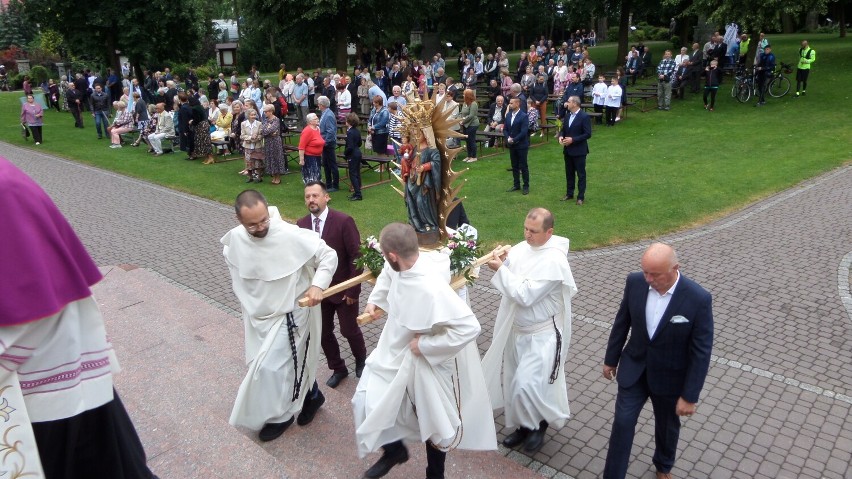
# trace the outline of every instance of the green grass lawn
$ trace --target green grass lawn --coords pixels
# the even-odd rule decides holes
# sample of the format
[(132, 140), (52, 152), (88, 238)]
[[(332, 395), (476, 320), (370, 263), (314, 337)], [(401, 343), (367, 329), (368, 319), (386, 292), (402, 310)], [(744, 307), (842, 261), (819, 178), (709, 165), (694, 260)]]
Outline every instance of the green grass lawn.
[[(852, 105), (847, 84), (852, 72), (852, 42), (826, 35), (808, 35), (808, 39), (819, 55), (810, 79), (807, 98), (769, 99), (765, 107), (737, 103), (730, 95), (731, 82), (728, 77), (720, 90), (715, 113), (703, 110), (701, 96), (687, 94), (686, 100), (674, 100), (671, 112), (630, 110), (626, 119), (610, 129), (595, 125), (587, 162), (588, 184), (585, 206), (559, 201), (566, 191), (561, 149), (554, 140), (530, 150), (531, 190), (529, 196), (504, 192), (512, 183), (507, 152), (470, 165), (461, 194), (470, 219), (486, 244), (521, 241), (523, 216), (534, 205), (551, 209), (556, 217), (556, 233), (571, 238), (575, 250), (654, 237), (708, 221), (848, 162), (852, 155), (852, 132), (848, 120)], [(74, 129), (71, 114), (52, 111), (45, 114), (44, 141), (39, 150), (229, 204), (246, 185), (237, 173), (244, 166), (240, 160), (205, 166), (198, 161), (184, 161), (182, 152), (153, 158), (142, 148), (108, 149), (108, 140), (97, 140), (91, 116), (85, 118), (85, 130)], [(332, 206), (354, 216), (363, 236), (377, 233), (390, 221), (407, 221), (404, 205), (398, 194), (387, 184), (366, 189), (363, 202), (347, 202), (347, 192), (332, 193)], [(267, 181), (257, 186), (290, 219), (304, 215), (301, 177), (297, 174), (284, 177), (281, 185), (275, 187)], [(0, 141), (36, 149), (32, 142), (23, 142), (18, 123), (20, 93), (0, 93)], [(779, 60), (794, 64), (801, 35), (770, 36)], [(597, 47), (606, 63), (611, 61), (613, 45)], [(660, 59), (665, 43), (653, 43), (654, 59)], [(375, 179), (375, 173), (363, 177), (366, 185)], [(469, 165), (456, 161), (457, 170)]]

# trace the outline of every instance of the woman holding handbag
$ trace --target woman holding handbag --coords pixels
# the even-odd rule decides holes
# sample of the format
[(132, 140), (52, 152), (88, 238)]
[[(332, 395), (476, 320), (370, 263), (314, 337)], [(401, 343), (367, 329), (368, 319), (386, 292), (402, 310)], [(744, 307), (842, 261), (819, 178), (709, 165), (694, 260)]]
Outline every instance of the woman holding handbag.
[(42, 107), (37, 103), (35, 102), (33, 94), (31, 93), (26, 95), (26, 102), (22, 105), (21, 114), (21, 124), (27, 126), (31, 132), (36, 145), (40, 145), (42, 141), (43, 111)]

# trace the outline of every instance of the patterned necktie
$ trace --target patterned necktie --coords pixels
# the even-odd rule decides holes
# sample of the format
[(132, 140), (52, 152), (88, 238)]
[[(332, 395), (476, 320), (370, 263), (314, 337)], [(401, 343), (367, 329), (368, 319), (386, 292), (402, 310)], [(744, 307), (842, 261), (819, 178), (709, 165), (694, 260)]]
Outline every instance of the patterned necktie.
[(319, 235), (320, 231), (320, 218), (316, 217), (315, 219), (314, 217), (314, 231), (318, 233)]

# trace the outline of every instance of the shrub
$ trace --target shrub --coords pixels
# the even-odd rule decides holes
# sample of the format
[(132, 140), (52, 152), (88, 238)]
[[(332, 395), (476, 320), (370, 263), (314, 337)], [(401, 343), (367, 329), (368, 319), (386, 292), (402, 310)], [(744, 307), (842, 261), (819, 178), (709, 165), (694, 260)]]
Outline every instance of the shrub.
[(196, 75), (200, 82), (207, 80), (209, 75), (215, 76), (219, 73), (215, 73), (206, 66), (200, 66), (195, 69)]
[(32, 81), (33, 85), (39, 85), (47, 80), (48, 76), (48, 72), (46, 68), (40, 65), (35, 65), (37, 66), (32, 67), (29, 73), (29, 75)]
[(681, 45), (681, 40), (679, 36), (675, 35), (674, 34), (671, 38), (670, 42), (672, 46), (673, 51), (680, 51), (680, 48), (684, 45)]

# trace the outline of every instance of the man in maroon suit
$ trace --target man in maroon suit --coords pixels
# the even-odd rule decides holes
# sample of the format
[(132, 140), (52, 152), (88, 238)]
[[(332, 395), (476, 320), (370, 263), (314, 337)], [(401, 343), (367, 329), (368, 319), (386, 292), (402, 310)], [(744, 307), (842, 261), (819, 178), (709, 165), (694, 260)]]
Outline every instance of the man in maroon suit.
[[(323, 182), (309, 182), (305, 187), (305, 203), (310, 213), (297, 221), (298, 227), (314, 230), (338, 254), (338, 266), (331, 283), (332, 286), (347, 280), (361, 273), (354, 265), (355, 259), (359, 256), (360, 236), (354, 220), (350, 216), (326, 207), (330, 198)], [(364, 367), (367, 355), (366, 348), (362, 333), (357, 323), (359, 303), (360, 284), (323, 300), (321, 304), (322, 322), (322, 333), (321, 344), (329, 366), (333, 373), (325, 384), (334, 389), (349, 373), (345, 363), (340, 354), (340, 348), (335, 335), (334, 312), (339, 318), (341, 333), (348, 341), (356, 363), (356, 377), (360, 377)]]

